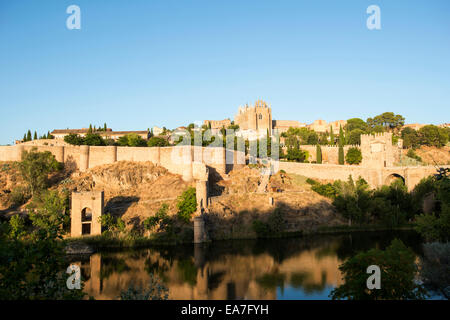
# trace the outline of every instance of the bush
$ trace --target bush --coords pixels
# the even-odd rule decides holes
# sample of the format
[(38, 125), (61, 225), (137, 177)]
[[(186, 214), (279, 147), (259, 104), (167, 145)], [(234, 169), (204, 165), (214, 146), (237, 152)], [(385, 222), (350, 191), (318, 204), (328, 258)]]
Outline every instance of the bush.
[(345, 158), (346, 162), (350, 164), (360, 164), (362, 160), (362, 155), (361, 151), (357, 148), (355, 147), (353, 147), (348, 150)]
[(196, 191), (196, 188), (190, 187), (179, 197), (177, 205), (178, 211), (177, 215), (181, 220), (185, 222), (189, 222), (191, 218), (193, 213), (197, 210)]
[(124, 232), (126, 227), (124, 221), (119, 217), (114, 217), (110, 214), (105, 214), (99, 217), (99, 221), (104, 229), (105, 231), (105, 235), (111, 235), (116, 236), (119, 234)]
[(304, 162), (307, 157), (307, 152), (303, 151), (298, 148), (289, 148), (287, 152), (286, 159), (290, 161), (300, 162)]
[(16, 207), (20, 206), (24, 204), (30, 199), (30, 195), (28, 189), (24, 187), (19, 186), (12, 190), (11, 194), (10, 195), (10, 202), (12, 207)]
[(165, 139), (161, 137), (152, 137), (148, 140), (147, 145), (150, 147), (162, 147), (169, 146), (169, 142)]
[(166, 224), (168, 221), (168, 217), (167, 212), (169, 207), (168, 205), (164, 203), (160, 208), (155, 215), (155, 216), (147, 218), (143, 223), (144, 227), (146, 230), (150, 230), (155, 227), (158, 223), (162, 223)]
[(422, 162), (422, 158), (416, 154), (414, 150), (413, 149), (409, 149), (406, 155), (408, 157), (416, 160), (420, 162)]

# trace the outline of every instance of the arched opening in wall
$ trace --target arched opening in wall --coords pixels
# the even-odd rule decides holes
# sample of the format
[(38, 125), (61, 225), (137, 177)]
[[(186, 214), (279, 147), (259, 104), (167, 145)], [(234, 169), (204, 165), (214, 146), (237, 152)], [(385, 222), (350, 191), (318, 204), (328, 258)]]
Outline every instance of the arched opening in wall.
[(405, 178), (399, 174), (395, 173), (388, 175), (385, 181), (386, 186), (387, 185), (391, 185), (393, 182), (400, 181), (401, 181), (402, 184), (405, 184)]
[(83, 235), (90, 235), (91, 233), (92, 214), (92, 210), (89, 208), (84, 208), (81, 213), (82, 234)]

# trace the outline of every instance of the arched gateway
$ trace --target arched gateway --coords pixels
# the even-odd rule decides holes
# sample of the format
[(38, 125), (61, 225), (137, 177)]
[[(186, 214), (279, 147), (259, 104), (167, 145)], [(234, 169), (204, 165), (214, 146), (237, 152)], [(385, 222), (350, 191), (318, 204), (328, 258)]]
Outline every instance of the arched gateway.
[(101, 235), (101, 224), (99, 220), (103, 213), (104, 201), (104, 194), (102, 190), (97, 192), (94, 191), (90, 192), (73, 192), (72, 195), (71, 222), (71, 237), (78, 237), (88, 235)]

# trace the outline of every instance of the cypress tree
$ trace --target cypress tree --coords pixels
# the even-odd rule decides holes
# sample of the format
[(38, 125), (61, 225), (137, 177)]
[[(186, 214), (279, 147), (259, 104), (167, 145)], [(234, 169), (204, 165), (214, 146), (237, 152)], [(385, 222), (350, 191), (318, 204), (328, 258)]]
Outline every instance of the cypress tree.
[(28, 130), (27, 134), (26, 141), (31, 141), (32, 139), (32, 135), (30, 130)]
[(330, 144), (333, 145), (335, 144), (335, 140), (334, 142), (335, 139), (333, 131), (333, 127), (331, 125), (330, 140)]
[(345, 140), (343, 131), (342, 126), (340, 126), (339, 137), (339, 144), (338, 157), (338, 161), (340, 165), (344, 165), (345, 161), (344, 155), (344, 151), (343, 147), (345, 143)]
[(34, 137), (33, 140), (37, 140), (38, 138), (36, 130), (34, 133)]
[(342, 126), (340, 126), (339, 137), (339, 145), (344, 146), (345, 144), (345, 139), (344, 132), (342, 128)]
[(88, 131), (88, 133), (92, 133), (93, 129), (92, 128), (92, 124), (90, 124)]
[(322, 155), (321, 148), (319, 144), (317, 144), (316, 147), (316, 163), (321, 164), (322, 162)]
[(338, 161), (340, 165), (344, 165), (344, 150), (342, 145), (339, 145), (338, 156)]
[(26, 134), (24, 134), (23, 141), (24, 142), (28, 141), (27, 140)]
[(105, 121), (104, 126), (104, 130), (106, 133), (107, 129), (107, 125)]

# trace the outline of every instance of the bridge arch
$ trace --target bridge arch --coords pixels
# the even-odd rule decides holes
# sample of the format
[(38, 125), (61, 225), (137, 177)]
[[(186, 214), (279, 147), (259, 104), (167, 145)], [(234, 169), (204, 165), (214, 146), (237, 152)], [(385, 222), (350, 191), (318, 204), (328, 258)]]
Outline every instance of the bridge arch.
[(385, 185), (389, 185), (395, 181), (397, 180), (401, 180), (404, 185), (406, 185), (406, 180), (401, 174), (397, 173), (390, 173), (385, 177), (384, 182)]

